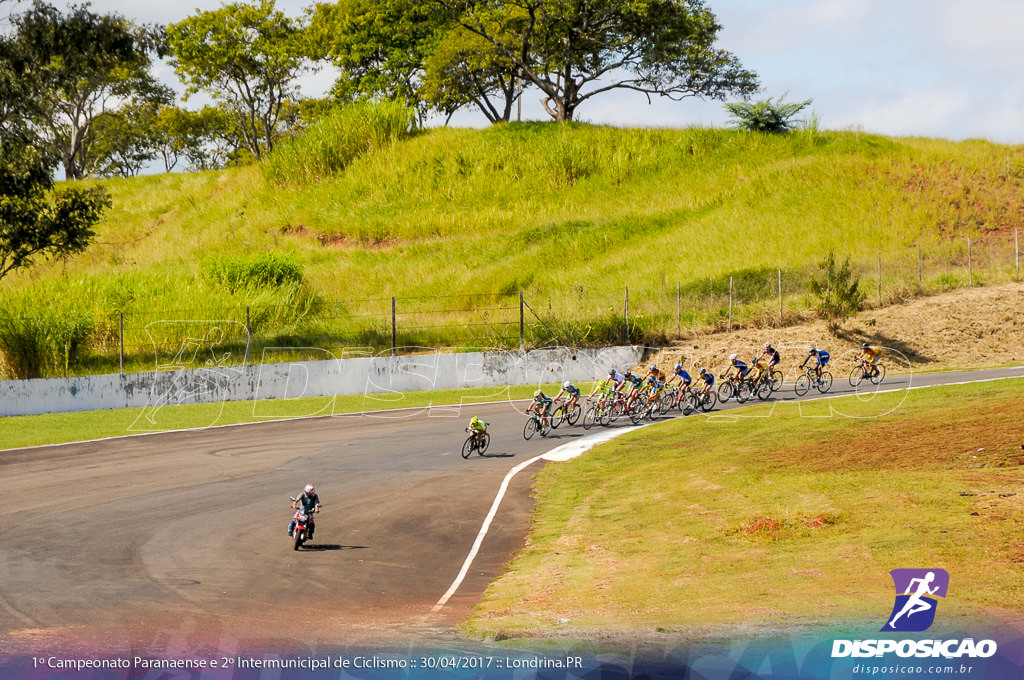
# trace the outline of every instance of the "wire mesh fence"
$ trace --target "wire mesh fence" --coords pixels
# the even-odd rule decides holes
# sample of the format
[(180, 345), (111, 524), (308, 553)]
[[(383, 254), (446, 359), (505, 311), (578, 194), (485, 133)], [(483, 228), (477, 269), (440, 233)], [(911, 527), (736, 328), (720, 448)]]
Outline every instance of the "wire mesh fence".
[[(681, 273), (679, 279), (642, 280), (620, 288), (579, 282), (512, 293), (483, 292), (359, 299), (319, 299), (298, 311), (292, 306), (253, 304), (226, 308), (129, 311), (100, 319), (87, 328), (68, 330), (58, 318), (0, 316), (0, 355), (4, 379), (142, 371), (419, 353), (425, 351), (521, 350), (551, 346), (663, 345), (694, 331), (725, 330), (741, 326), (780, 327), (805, 317), (814, 304), (807, 282), (819, 273), (819, 262), (810, 261), (779, 267), (758, 267), (696, 279)], [(1019, 234), (1014, 232), (910, 246), (899, 252), (890, 251), (850, 263), (870, 306), (880, 306), (943, 290), (1021, 280)]]

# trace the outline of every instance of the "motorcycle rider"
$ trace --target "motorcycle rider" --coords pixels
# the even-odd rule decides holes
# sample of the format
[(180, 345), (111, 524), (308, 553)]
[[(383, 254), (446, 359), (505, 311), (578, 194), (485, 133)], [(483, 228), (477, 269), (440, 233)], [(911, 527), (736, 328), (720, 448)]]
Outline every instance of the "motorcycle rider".
[[(302, 510), (309, 516), (309, 521), (307, 529), (307, 541), (312, 540), (315, 527), (313, 514), (319, 513), (321, 505), (320, 500), (315, 488), (312, 484), (307, 484), (304, 488), (302, 494), (293, 501), (292, 508), (298, 510), (301, 503)], [(293, 532), (296, 525), (296, 519), (293, 517), (289, 526), (288, 533), (289, 537), (293, 536)]]

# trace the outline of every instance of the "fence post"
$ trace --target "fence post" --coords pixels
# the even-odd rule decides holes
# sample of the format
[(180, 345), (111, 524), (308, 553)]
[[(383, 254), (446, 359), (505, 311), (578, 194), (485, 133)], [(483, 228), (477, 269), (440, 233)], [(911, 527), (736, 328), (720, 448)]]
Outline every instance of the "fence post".
[(677, 338), (681, 336), (681, 287), (679, 282), (677, 280)]
[(878, 301), (880, 308), (882, 305), (882, 275), (881, 258), (881, 254), (879, 251), (878, 258)]
[(124, 372), (124, 314), (120, 312), (119, 327), (119, 358), (120, 372), (123, 376)]
[(524, 308), (524, 293), (520, 290), (520, 301), (519, 305), (520, 317), (519, 324), (520, 346), (520, 351), (525, 354), (525, 331)]
[(396, 314), (396, 300), (395, 296), (392, 296), (391, 301), (392, 339), (392, 349), (391, 354), (394, 358), (396, 354), (397, 337)]
[(732, 327), (733, 311), (733, 277), (730, 277), (729, 292), (729, 323), (728, 328), (731, 332)]
[(1015, 279), (1019, 281), (1020, 276), (1019, 257), (1018, 229), (1015, 228)]
[(972, 254), (971, 239), (968, 235), (967, 239), (968, 255), (969, 277), (969, 286), (973, 288), (973, 269)]
[(784, 324), (783, 309), (782, 279), (781, 278), (781, 267), (778, 270), (778, 281), (779, 303), (779, 328), (782, 328)]
[(628, 286), (626, 286), (625, 289), (624, 317), (625, 323), (625, 327), (627, 342), (630, 343), (631, 341), (631, 334), (629, 324), (629, 303)]
[(923, 270), (921, 248), (920, 244), (917, 244), (918, 265), (919, 281), (919, 295), (923, 295)]
[(246, 335), (245, 364), (247, 366), (251, 365), (251, 325), (250, 306), (247, 305), (246, 310), (246, 323), (245, 327)]

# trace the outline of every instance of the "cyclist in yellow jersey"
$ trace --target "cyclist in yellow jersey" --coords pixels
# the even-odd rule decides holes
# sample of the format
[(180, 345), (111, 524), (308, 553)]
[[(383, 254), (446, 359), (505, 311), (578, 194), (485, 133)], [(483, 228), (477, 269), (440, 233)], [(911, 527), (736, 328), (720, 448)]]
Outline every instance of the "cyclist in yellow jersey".
[(865, 342), (861, 345), (859, 357), (871, 369), (870, 376), (878, 375), (877, 363), (883, 350), (880, 347), (871, 345)]

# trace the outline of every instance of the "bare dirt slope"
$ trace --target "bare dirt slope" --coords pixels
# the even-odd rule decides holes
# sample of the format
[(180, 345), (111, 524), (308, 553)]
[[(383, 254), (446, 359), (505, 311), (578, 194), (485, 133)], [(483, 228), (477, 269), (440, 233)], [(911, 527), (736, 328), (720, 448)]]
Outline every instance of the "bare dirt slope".
[(853, 353), (864, 341), (886, 347), (891, 370), (943, 370), (1005, 366), (1024, 362), (1024, 282), (994, 286), (962, 289), (915, 299), (899, 305), (863, 311), (847, 322), (837, 335), (830, 334), (824, 322), (810, 319), (804, 323), (784, 328), (749, 328), (732, 331), (697, 335), (682, 339), (662, 353), (659, 363), (672, 363), (680, 357), (687, 367), (709, 366), (715, 372), (725, 365), (729, 354), (736, 351), (743, 360), (755, 354), (766, 340), (780, 348), (787, 377), (794, 376), (810, 345), (829, 350), (840, 366), (849, 365)]

